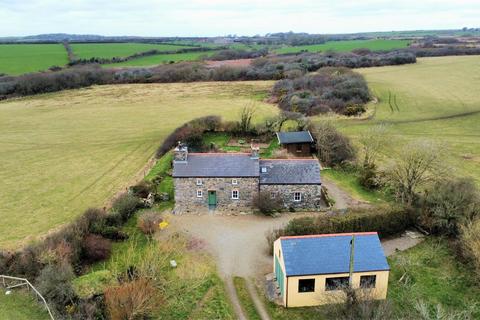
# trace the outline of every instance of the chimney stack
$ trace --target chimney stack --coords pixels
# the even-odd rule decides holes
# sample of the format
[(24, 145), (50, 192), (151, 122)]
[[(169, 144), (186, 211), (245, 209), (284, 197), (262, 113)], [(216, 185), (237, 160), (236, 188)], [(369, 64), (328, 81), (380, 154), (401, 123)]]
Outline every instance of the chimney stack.
[(259, 159), (259, 151), (260, 149), (258, 145), (252, 142), (251, 145), (251, 159)]
[(178, 163), (185, 162), (186, 164), (188, 157), (188, 147), (182, 143), (180, 142), (178, 142), (178, 144), (176, 148), (174, 150), (174, 157), (173, 161)]

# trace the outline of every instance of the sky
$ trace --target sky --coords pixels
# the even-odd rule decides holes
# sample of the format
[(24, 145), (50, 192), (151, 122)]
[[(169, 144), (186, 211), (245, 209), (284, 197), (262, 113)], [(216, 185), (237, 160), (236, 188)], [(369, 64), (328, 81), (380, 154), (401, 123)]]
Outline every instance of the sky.
[(110, 36), (119, 35), (158, 36), (219, 36), (231, 34), (242, 35), (250, 35), (289, 31), (328, 34), (376, 31), (408, 30), (457, 29), (464, 27), (480, 27), (480, 0), (400, 0), (392, 1), (370, 0), (259, 0), (255, 1), (249, 0), (224, 1), (216, 0), (118, 0), (114, 1), (90, 0), (0, 0), (0, 37), (9, 36), (18, 36), (53, 33), (97, 34)]

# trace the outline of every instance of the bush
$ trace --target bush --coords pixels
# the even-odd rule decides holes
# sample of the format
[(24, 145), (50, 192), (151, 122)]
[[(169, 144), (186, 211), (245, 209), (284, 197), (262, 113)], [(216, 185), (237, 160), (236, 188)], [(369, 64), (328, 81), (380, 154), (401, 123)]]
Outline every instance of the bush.
[(101, 236), (93, 234), (90, 234), (85, 237), (84, 242), (83, 249), (85, 260), (90, 263), (106, 259), (110, 256), (111, 252), (111, 244), (110, 240), (106, 239)]
[(144, 278), (141, 278), (125, 283), (119, 286), (110, 287), (105, 290), (105, 302), (110, 319), (114, 320), (135, 319), (148, 319), (156, 303), (158, 303), (155, 289), (149, 280)]
[(276, 198), (272, 199), (271, 195), (267, 192), (262, 191), (255, 195), (253, 199), (253, 206), (260, 211), (260, 213), (264, 214), (265, 215), (273, 215), (274, 213), (279, 211), (282, 207), (282, 201), (278, 198)]
[(156, 232), (159, 228), (159, 223), (163, 221), (158, 212), (154, 211), (147, 211), (139, 216), (138, 219), (137, 224), (141, 231), (145, 234), (150, 235)]
[(377, 231), (380, 237), (384, 237), (394, 235), (399, 233), (414, 225), (416, 221), (416, 215), (413, 210), (406, 208), (377, 207), (375, 208), (353, 210), (345, 214), (338, 214), (330, 216), (308, 217), (296, 218), (290, 221), (284, 228), (275, 230), (267, 235), (267, 240), (271, 246), (275, 240), (282, 236), (292, 236), (316, 234), (342, 233), (349, 232), (368, 232)]
[(47, 301), (51, 309), (58, 315), (66, 315), (66, 307), (73, 305), (76, 298), (75, 292), (71, 285), (71, 282), (74, 277), (73, 271), (70, 265), (66, 264), (60, 264), (58, 265), (49, 265), (42, 269), (39, 276), (36, 280), (36, 287), (38, 290), (44, 297)]
[(321, 121), (310, 129), (315, 140), (319, 159), (327, 166), (341, 165), (346, 162), (355, 160), (356, 154), (350, 139), (338, 131), (332, 123), (327, 121)]
[(150, 193), (155, 190), (154, 189), (153, 186), (149, 183), (145, 181), (142, 180), (142, 181), (131, 187), (130, 188), (130, 192), (131, 190), (132, 194), (140, 198), (147, 198)]
[(138, 197), (128, 193), (123, 193), (115, 199), (112, 205), (112, 210), (116, 213), (121, 217), (123, 221), (127, 221), (135, 212), (140, 205), (140, 201)]
[(366, 188), (366, 189), (371, 190), (377, 189), (380, 185), (379, 180), (377, 176), (377, 172), (376, 165), (373, 163), (367, 163), (362, 166), (362, 167), (360, 171), (360, 175), (358, 179), (360, 185), (361, 185)]
[(435, 182), (430, 188), (426, 190), (423, 199), (423, 208), (420, 220), (422, 226), (431, 232), (444, 235), (455, 236), (459, 234), (460, 225), (473, 220), (480, 214), (480, 197), (474, 181), (471, 179), (459, 178), (461, 179), (448, 179)]
[(461, 227), (461, 235), (460, 240), (462, 248), (464, 255), (470, 259), (475, 267), (477, 278), (480, 279), (480, 219), (476, 219), (470, 223), (468, 223)]

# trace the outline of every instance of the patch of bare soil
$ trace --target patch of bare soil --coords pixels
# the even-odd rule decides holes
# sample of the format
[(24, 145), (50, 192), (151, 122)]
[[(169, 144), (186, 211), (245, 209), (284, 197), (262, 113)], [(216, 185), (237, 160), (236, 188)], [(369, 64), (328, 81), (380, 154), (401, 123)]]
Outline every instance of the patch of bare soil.
[(233, 60), (213, 61), (206, 61), (207, 68), (208, 67), (215, 68), (223, 66), (236, 67), (245, 67), (250, 65), (252, 60), (253, 59), (237, 59)]

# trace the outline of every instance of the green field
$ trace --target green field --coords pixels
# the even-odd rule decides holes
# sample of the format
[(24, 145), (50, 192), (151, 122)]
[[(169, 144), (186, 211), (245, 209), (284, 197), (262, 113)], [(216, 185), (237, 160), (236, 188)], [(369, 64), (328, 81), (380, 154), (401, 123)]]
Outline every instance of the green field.
[(84, 43), (80, 44), (71, 44), (74, 54), (79, 58), (83, 58), (87, 59), (93, 57), (105, 58), (124, 57), (137, 53), (151, 50), (168, 51), (178, 50), (188, 48), (187, 46), (168, 44), (159, 44), (137, 43)]
[[(254, 99), (258, 100), (271, 86), (273, 82), (212, 82), (208, 83), (99, 86), (1, 102), (0, 107), (0, 155), (2, 162), (0, 169), (0, 198), (2, 202), (0, 209), (0, 247), (11, 247), (25, 242), (69, 221), (89, 206), (100, 206), (117, 192), (123, 190), (137, 173), (143, 174), (142, 169), (165, 137), (177, 127), (190, 119), (211, 114), (221, 115), (230, 121), (238, 118), (240, 110)], [(258, 101), (257, 119), (277, 113), (276, 106)]]
[(62, 44), (0, 44), (0, 74), (3, 73), (11, 75), (16, 75), (43, 70), (47, 70), (50, 66), (62, 66), (69, 62), (68, 60), (66, 51)]
[(296, 46), (287, 46), (274, 50), (278, 54), (295, 53), (303, 51), (314, 52), (326, 51), (331, 50), (341, 52), (346, 52), (361, 48), (365, 48), (369, 49), (373, 51), (380, 50), (389, 50), (394, 49), (403, 48), (407, 47), (410, 41), (406, 40), (355, 40), (333, 41), (329, 41), (323, 44), (312, 45)]
[(185, 61), (190, 61), (199, 60), (204, 57), (214, 54), (214, 51), (199, 51), (197, 52), (178, 53), (172, 54), (162, 54), (147, 56), (119, 63), (107, 64), (101, 66), (106, 67), (127, 67), (125, 66), (135, 67), (152, 66), (165, 63)]
[[(373, 94), (380, 99), (379, 103), (369, 105), (377, 111), (372, 120), (348, 119), (339, 120), (338, 124), (342, 130), (355, 140), (364, 130), (373, 125), (381, 123), (388, 125), (389, 142), (383, 151), (384, 164), (391, 160), (405, 143), (422, 139), (429, 139), (439, 144), (442, 150), (442, 155), (452, 175), (467, 176), (473, 177), (480, 185), (480, 96), (477, 91), (480, 86), (480, 56), (469, 56), (465, 57), (451, 57), (425, 58), (419, 59), (417, 64), (364, 69), (358, 71), (365, 75)], [(388, 102), (389, 92), (393, 109)], [(398, 110), (394, 104), (394, 95), (397, 102)]]
[(23, 290), (14, 289), (10, 295), (5, 295), (3, 290), (0, 290), (0, 320), (46, 320), (50, 319), (49, 314), (35, 299), (32, 292), (23, 291)]

